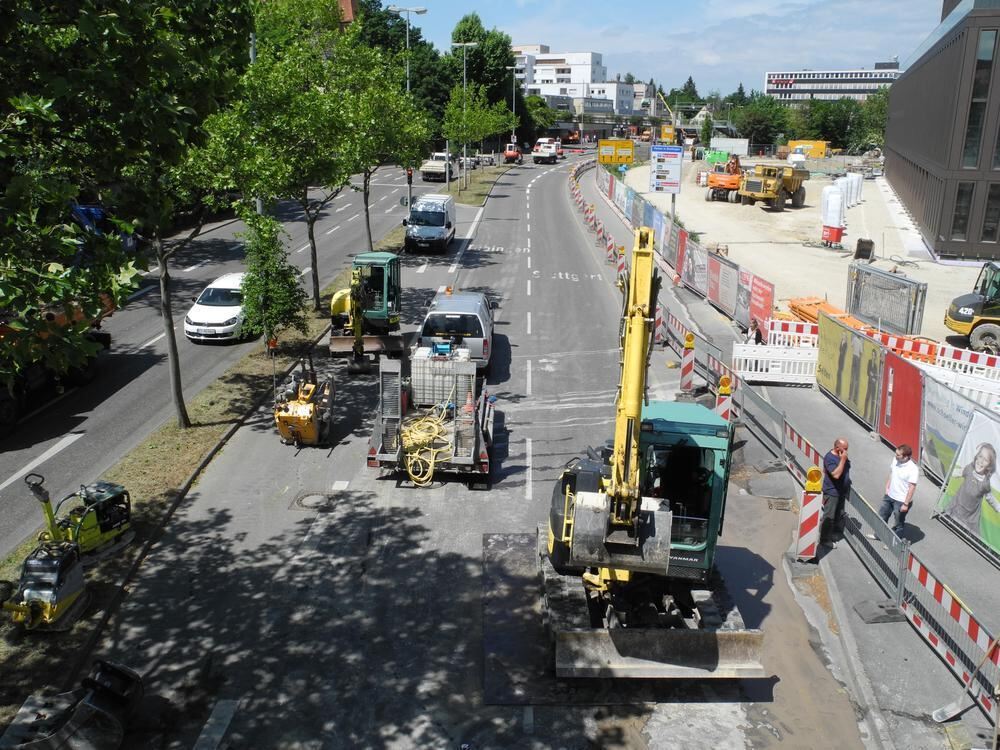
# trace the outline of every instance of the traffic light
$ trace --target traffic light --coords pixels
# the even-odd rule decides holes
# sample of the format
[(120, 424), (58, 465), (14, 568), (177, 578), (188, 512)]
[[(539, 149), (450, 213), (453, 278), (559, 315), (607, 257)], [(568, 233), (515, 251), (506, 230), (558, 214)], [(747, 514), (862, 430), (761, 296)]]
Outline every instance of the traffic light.
[(412, 184), (413, 171), (412, 168), (407, 168), (406, 171), (407, 180), (407, 184), (410, 185)]

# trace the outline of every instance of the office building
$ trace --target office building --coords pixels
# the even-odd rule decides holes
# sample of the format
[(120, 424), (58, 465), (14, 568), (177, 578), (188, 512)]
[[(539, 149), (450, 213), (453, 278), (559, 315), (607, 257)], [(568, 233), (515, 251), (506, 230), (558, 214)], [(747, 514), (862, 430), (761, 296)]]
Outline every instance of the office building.
[(913, 217), (926, 244), (937, 257), (961, 259), (1000, 259), (1000, 72), (997, 68), (1000, 9), (996, 0), (944, 0), (942, 22), (913, 53), (904, 72), (891, 88), (884, 153), (887, 179)]
[[(516, 45), (512, 47), (515, 58), (515, 76), (523, 88), (525, 95), (538, 95), (562, 103), (564, 96), (574, 100), (608, 99), (614, 114), (627, 116), (633, 113), (634, 90), (631, 84), (607, 81), (607, 72), (600, 53), (588, 52), (552, 53), (547, 45)], [(593, 112), (607, 108), (590, 104), (589, 109)]]
[(793, 105), (809, 99), (828, 100), (836, 100), (844, 97), (864, 101), (872, 93), (882, 87), (892, 84), (900, 75), (898, 61), (876, 63), (873, 69), (835, 70), (802, 70), (765, 73), (764, 92), (784, 103)]

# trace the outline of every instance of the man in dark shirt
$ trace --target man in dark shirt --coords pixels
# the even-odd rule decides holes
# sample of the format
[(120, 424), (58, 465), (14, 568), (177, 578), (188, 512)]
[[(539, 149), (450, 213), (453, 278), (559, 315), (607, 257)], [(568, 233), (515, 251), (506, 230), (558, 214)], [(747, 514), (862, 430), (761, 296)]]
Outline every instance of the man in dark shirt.
[(846, 522), (845, 505), (851, 488), (850, 471), (851, 462), (848, 458), (848, 440), (838, 437), (834, 442), (833, 447), (824, 457), (823, 504), (823, 518), (820, 534), (820, 544), (832, 545), (836, 538), (842, 538)]

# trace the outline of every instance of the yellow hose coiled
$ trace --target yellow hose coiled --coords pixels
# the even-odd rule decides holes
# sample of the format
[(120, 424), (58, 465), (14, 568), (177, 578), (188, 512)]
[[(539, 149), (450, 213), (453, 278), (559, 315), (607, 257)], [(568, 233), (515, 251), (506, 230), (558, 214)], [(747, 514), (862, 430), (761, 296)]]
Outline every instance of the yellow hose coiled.
[(430, 414), (410, 420), (401, 427), (401, 439), (404, 452), (404, 465), (411, 481), (417, 486), (428, 486), (433, 480), (434, 469), (437, 462), (450, 460), (453, 456), (453, 446), (447, 438), (444, 413)]

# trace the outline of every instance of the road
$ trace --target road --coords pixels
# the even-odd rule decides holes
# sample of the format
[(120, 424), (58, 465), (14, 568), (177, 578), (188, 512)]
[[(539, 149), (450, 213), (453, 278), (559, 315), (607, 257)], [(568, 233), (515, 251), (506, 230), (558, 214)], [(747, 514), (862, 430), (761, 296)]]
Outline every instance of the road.
[[(375, 400), (375, 376), (349, 378), (340, 365), (321, 360), (338, 378), (333, 447), (299, 450), (278, 444), (269, 412), (262, 410), (238, 431), (201, 478), (146, 561), (98, 648), (98, 655), (123, 661), (144, 674), (148, 696), (124, 746), (346, 748), (777, 746), (859, 746), (855, 712), (810, 645), (810, 630), (793, 602), (778, 565), (793, 519), (752, 499), (731, 504), (722, 563), (737, 586), (749, 625), (775, 629), (765, 666), (775, 674), (766, 680), (714, 683), (623, 684), (598, 680), (569, 686), (551, 678), (545, 657), (521, 664), (501, 661), (494, 649), (499, 627), (538, 631), (541, 620), (531, 576), (499, 584), (487, 539), (530, 540), (546, 516), (551, 488), (566, 460), (610, 436), (618, 365), (619, 295), (590, 235), (584, 233), (566, 195), (567, 165), (514, 167), (498, 182), (471, 239), (444, 256), (405, 259), (406, 324), (415, 324), (426, 301), (443, 285), (486, 292), (500, 299), (494, 358), (485, 386), (498, 399), (492, 490), (476, 492), (453, 480), (414, 490), (365, 467), (369, 427)], [(678, 376), (658, 355), (651, 371), (650, 398), (671, 398)]]
[[(27, 494), (20, 478), (29, 471), (41, 472), (53, 497), (57, 499), (96, 479), (173, 415), (157, 275), (150, 270), (129, 303), (105, 322), (103, 329), (112, 334), (112, 349), (100, 358), (98, 376), (86, 387), (69, 390), (57, 400), (45, 403), (23, 421), (14, 434), (0, 443), (0, 554), (6, 554), (41, 525), (42, 519), (36, 502)], [(183, 337), (183, 318), (195, 297), (207, 283), (225, 273), (243, 270), (242, 223), (232, 220), (211, 225), (191, 246), (171, 259), (171, 292), (185, 397), (192, 398), (260, 341), (232, 344), (195, 344)], [(316, 228), (321, 289), (334, 278), (366, 242), (361, 192), (347, 189), (327, 207)], [(373, 177), (370, 207), (373, 237), (380, 238), (406, 215), (398, 200), (407, 194), (404, 171), (386, 168)], [(306, 225), (300, 210), (288, 203), (279, 205), (277, 214), (284, 222), (291, 262), (301, 270), (307, 290), (310, 258)], [(469, 229), (474, 211), (461, 206), (457, 236)], [(439, 191), (442, 186), (418, 181), (413, 184), (413, 194)]]

